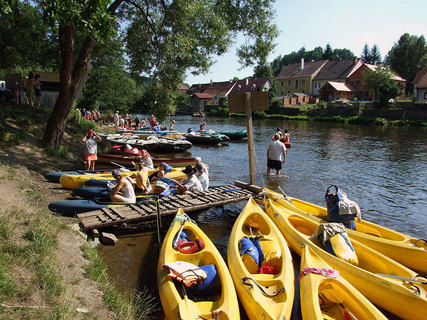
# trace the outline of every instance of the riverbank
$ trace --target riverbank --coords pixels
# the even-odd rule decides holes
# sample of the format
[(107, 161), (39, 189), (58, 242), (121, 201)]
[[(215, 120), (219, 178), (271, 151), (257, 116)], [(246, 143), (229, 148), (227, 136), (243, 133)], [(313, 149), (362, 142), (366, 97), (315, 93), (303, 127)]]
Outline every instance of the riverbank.
[[(280, 106), (271, 106), (268, 112), (254, 112), (253, 117), (259, 119), (271, 119), (295, 121), (312, 121), (338, 123), (369, 125), (417, 126), (427, 127), (427, 106), (422, 104), (413, 105), (409, 106), (405, 104), (401, 105), (392, 105), (386, 109), (378, 109), (366, 104), (332, 104), (320, 103), (315, 105), (290, 106), (286, 107)], [(235, 113), (229, 114), (228, 108), (224, 107), (207, 108), (206, 113), (211, 116), (238, 117), (245, 117), (245, 114), (239, 113)]]
[(107, 275), (106, 268), (99, 256), (95, 243), (86, 239), (85, 235), (80, 233), (75, 219), (52, 214), (47, 208), (48, 203), (66, 198), (68, 193), (45, 180), (43, 174), (50, 171), (82, 167), (82, 146), (79, 142), (85, 131), (94, 124), (83, 121), (79, 124), (72, 113), (60, 150), (42, 149), (39, 145), (50, 110), (46, 108), (30, 108), (24, 105), (12, 106), (3, 104), (0, 108), (0, 181), (2, 188), (0, 199), (2, 206), (0, 213), (0, 313), (8, 318), (21, 319), (146, 319), (152, 307), (149, 296), (143, 295), (125, 296), (116, 289)]

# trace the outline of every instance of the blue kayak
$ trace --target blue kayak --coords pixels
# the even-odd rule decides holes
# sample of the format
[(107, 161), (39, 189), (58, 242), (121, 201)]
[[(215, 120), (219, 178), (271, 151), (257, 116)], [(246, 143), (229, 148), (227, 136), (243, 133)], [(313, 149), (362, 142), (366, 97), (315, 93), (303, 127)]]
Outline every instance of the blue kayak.
[[(100, 209), (105, 208), (128, 205), (128, 203), (123, 203), (111, 202), (108, 196), (106, 197), (98, 197), (93, 199), (73, 200), (66, 200), (53, 202), (48, 205), (49, 210), (61, 214), (65, 216), (75, 216), (76, 214)], [(137, 202), (143, 201), (143, 200), (151, 198), (151, 196), (137, 196)]]

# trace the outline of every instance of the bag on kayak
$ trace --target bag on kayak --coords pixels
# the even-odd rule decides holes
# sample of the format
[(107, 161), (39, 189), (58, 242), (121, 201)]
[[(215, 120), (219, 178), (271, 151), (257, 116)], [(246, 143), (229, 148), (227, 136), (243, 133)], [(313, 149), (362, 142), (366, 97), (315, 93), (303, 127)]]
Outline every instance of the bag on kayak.
[(192, 254), (200, 251), (204, 249), (205, 248), (205, 244), (202, 239), (197, 239), (194, 241), (183, 241), (178, 243), (176, 248), (177, 248), (178, 251), (185, 254)]
[(328, 252), (337, 257), (354, 265), (358, 265), (359, 261), (354, 248), (351, 243), (347, 235), (346, 228), (342, 223), (320, 223), (320, 224), (315, 233), (315, 237), (321, 242), (323, 248)]
[(246, 236), (239, 240), (239, 252), (244, 264), (249, 272), (252, 273), (257, 274), (260, 266), (264, 258), (262, 250), (259, 244), (259, 239), (256, 237), (250, 238), (246, 237)]
[[(355, 225), (354, 220), (356, 217), (361, 221), (361, 215), (360, 206), (355, 202), (349, 199), (348, 198), (345, 192), (341, 191), (337, 186), (332, 185), (327, 188), (325, 195), (325, 199), (327, 207), (328, 214), (327, 215), (326, 220), (332, 222), (339, 222), (344, 224), (347, 228), (355, 230)], [(335, 188), (335, 192), (331, 191), (331, 188)]]
[(210, 264), (212, 265), (207, 265), (199, 266), (200, 270), (204, 271), (207, 276), (201, 284), (197, 285), (193, 288), (193, 292), (196, 296), (200, 297), (217, 295), (221, 293), (221, 282), (215, 264)]
[(168, 273), (168, 277), (182, 283), (187, 287), (191, 287), (202, 284), (208, 277), (206, 272), (199, 267), (193, 264), (183, 261), (176, 261), (176, 262), (165, 264), (162, 267), (164, 271)]

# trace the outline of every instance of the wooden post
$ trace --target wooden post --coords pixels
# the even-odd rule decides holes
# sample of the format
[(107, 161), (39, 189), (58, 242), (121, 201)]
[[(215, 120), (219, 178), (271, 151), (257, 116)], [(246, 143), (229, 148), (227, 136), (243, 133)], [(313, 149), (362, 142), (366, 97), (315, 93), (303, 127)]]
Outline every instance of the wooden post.
[(246, 95), (245, 104), (246, 122), (247, 128), (248, 148), (249, 162), (250, 184), (255, 185), (255, 170), (254, 147), (253, 135), (252, 116), (252, 109), (251, 94), (252, 93), (248, 92), (244, 95)]

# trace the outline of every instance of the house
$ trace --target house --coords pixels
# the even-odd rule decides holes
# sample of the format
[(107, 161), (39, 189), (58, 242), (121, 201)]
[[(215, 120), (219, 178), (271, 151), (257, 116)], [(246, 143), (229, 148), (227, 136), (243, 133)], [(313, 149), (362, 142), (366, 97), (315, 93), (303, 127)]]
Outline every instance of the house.
[(348, 100), (352, 100), (357, 92), (357, 88), (349, 84), (344, 82), (332, 81), (328, 81), (319, 89), (319, 96), (320, 100), (344, 100), (342, 99)]
[(178, 87), (178, 92), (182, 94), (186, 94), (187, 90), (188, 92), (189, 87), (183, 84), (179, 84)]
[(278, 89), (281, 95), (292, 97), (291, 96), (295, 93), (304, 93), (309, 95), (313, 95), (312, 88), (312, 83), (315, 76), (319, 73), (322, 68), (329, 60), (326, 60), (307, 62), (306, 63), (302, 57), (301, 63), (297, 63), (286, 66), (279, 74), (275, 79), (278, 85)]
[(313, 81), (313, 85), (312, 92), (314, 96), (318, 96), (320, 88), (322, 88), (328, 81), (333, 82), (346, 83), (347, 78), (360, 67), (364, 62), (360, 59), (356, 57), (352, 59), (332, 61), (328, 61), (321, 69), (318, 74), (314, 77)]
[(190, 96), (191, 112), (193, 113), (198, 112), (202, 112), (205, 110), (205, 106), (208, 104), (217, 104), (218, 102), (219, 101), (212, 96), (206, 93), (195, 93)]
[[(364, 72), (375, 72), (380, 65), (375, 65), (364, 63), (348, 77), (346, 82), (352, 86), (356, 88), (356, 92), (354, 92), (354, 97), (360, 100), (373, 100), (374, 98), (371, 92), (365, 88), (363, 84), (364, 80)], [(406, 84), (406, 80), (389, 70), (391, 75), (394, 80), (400, 82), (405, 88)], [(404, 94), (403, 92), (402, 95), (395, 98), (403, 98)]]
[(247, 92), (256, 91), (267, 91), (271, 89), (271, 83), (269, 79), (267, 78), (245, 78), (247, 79), (239, 80), (237, 81), (231, 91), (231, 93)]
[(427, 68), (424, 68), (417, 73), (413, 81), (412, 80), (412, 84), (414, 84), (414, 101), (421, 102), (427, 102)]
[(230, 80), (231, 81), (219, 82), (212, 82), (205, 84), (194, 84), (187, 90), (187, 94), (189, 94), (191, 98), (191, 96), (195, 93), (205, 93), (210, 95), (214, 98), (216, 99), (223, 98), (227, 97), (228, 95), (231, 91), (236, 83), (236, 81)]

